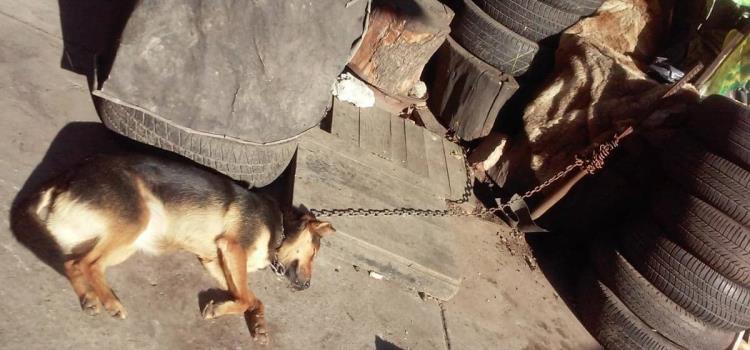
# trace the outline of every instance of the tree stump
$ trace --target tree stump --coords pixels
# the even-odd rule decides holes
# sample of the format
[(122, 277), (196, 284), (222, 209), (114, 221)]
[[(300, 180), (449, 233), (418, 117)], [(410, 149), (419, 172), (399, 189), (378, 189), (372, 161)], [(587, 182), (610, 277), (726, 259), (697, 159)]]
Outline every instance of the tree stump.
[(454, 14), (449, 8), (436, 0), (416, 0), (412, 1), (392, 0), (375, 0), (373, 4), (368, 27), (358, 50), (349, 62), (348, 67), (362, 79), (388, 94), (399, 96), (407, 96), (410, 90), (419, 79), (428, 60), (443, 43), (450, 32), (449, 26)]

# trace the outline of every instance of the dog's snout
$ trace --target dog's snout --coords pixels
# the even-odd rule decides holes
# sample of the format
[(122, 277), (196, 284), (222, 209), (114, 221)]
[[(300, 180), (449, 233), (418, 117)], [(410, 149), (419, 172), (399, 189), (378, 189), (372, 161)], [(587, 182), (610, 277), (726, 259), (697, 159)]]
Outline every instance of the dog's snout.
[(305, 281), (295, 280), (294, 282), (294, 286), (299, 290), (304, 290), (310, 287), (310, 281)]

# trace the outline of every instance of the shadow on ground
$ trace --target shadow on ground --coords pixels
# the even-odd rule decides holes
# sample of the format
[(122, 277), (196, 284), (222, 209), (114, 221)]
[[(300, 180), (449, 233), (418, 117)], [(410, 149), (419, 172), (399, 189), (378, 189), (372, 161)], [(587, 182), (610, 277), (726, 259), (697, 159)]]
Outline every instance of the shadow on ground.
[(90, 89), (94, 88), (95, 77), (100, 82), (109, 75), (109, 70), (114, 60), (121, 34), (137, 2), (136, 0), (101, 1), (95, 0), (58, 0), (61, 28), (64, 43), (61, 62), (62, 68), (87, 76)]
[(383, 339), (379, 336), (375, 336), (375, 350), (401, 350), (403, 349)]
[(52, 142), (41, 162), (37, 165), (12, 202), (10, 222), (13, 233), (16, 239), (40, 259), (56, 271), (62, 274), (62, 257), (56, 244), (47, 233), (28, 212), (28, 201), (34, 198), (40, 189), (49, 181), (74, 165), (95, 154), (121, 152), (127, 149), (133, 149), (132, 142), (108, 130), (101, 123), (87, 122), (74, 122), (68, 124), (60, 130)]
[(622, 143), (622, 151), (613, 155), (608, 166), (595, 175), (586, 177), (572, 189), (570, 193), (539, 220), (540, 225), (548, 229), (550, 233), (527, 234), (526, 239), (537, 261), (539, 268), (571, 310), (577, 315), (577, 285), (582, 273), (591, 266), (589, 258), (589, 245), (594, 240), (610, 234), (613, 228), (618, 226), (624, 217), (643, 202), (648, 190), (641, 187), (634, 179), (646, 175), (636, 174), (647, 170), (640, 156), (644, 141), (636, 136)]

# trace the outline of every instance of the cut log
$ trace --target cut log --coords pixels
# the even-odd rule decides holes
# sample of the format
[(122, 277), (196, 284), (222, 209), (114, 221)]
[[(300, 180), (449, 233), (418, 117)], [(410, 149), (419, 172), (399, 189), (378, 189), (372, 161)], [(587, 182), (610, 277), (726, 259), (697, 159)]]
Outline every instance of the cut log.
[(513, 77), (502, 72), (482, 61), (467, 51), (449, 37), (434, 56), (427, 79), (429, 96), (427, 105), (439, 119), (460, 138), (468, 141), (480, 138), (489, 134), (492, 129), (501, 108), (518, 88), (518, 84)]
[(453, 11), (436, 0), (416, 0), (412, 1), (392, 0), (375, 0), (373, 4), (368, 27), (358, 50), (347, 65), (362, 79), (388, 94), (399, 96), (407, 96), (410, 90), (419, 80), (425, 65), (447, 37), (450, 31), (449, 25), (453, 17)]

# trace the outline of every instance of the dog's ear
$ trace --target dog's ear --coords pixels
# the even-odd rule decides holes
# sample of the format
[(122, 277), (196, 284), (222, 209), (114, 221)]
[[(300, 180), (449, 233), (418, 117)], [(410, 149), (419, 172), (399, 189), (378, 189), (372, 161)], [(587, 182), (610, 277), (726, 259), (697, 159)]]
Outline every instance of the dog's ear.
[(320, 237), (325, 237), (337, 232), (329, 222), (319, 221), (312, 221), (309, 226), (311, 231)]
[(302, 204), (299, 205), (290, 209), (294, 212), (294, 214), (296, 219), (304, 221), (311, 221), (315, 220), (315, 217), (307, 207)]
[(308, 220), (314, 217), (309, 212), (307, 208), (301, 205), (299, 206), (290, 206), (282, 208), (282, 211), (285, 221), (290, 221)]

